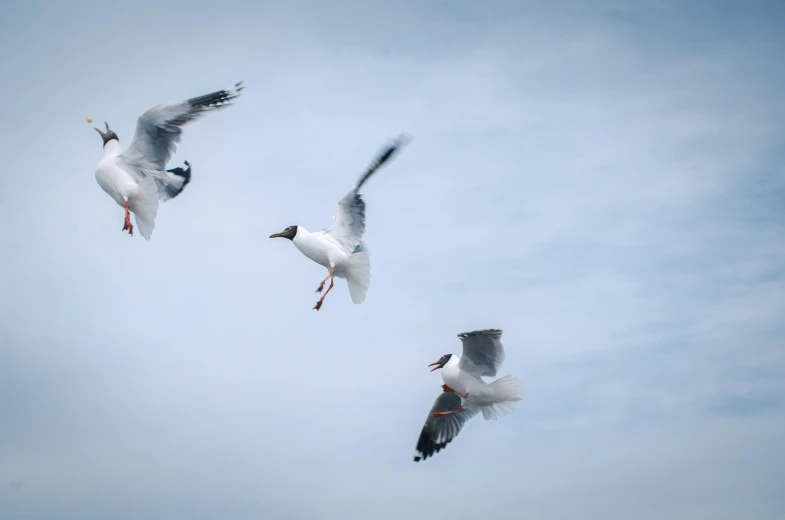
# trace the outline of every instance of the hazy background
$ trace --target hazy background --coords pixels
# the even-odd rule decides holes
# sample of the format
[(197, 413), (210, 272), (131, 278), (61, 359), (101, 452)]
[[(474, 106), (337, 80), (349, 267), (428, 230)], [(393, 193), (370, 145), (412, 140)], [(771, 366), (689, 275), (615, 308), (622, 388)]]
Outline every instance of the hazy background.
[[(359, 1), (349, 2), (4, 2), (0, 8), (1, 165), (0, 223), (0, 519), (478, 519), (785, 519), (785, 97), (785, 4), (779, 1), (504, 1)], [(188, 125), (172, 164), (189, 159), (194, 180), (181, 197), (161, 206), (152, 242), (121, 233), (123, 213), (93, 179), (102, 143), (85, 118), (108, 122), (127, 146), (138, 116), (150, 106), (212, 92), (243, 79), (247, 89), (234, 106)], [(460, 353), (459, 331), (502, 327), (508, 361), (501, 371), (523, 379), (526, 395), (514, 414), (494, 423), (474, 418), (447, 449), (423, 463), (411, 462), (417, 437), (442, 380), (425, 366), (448, 352)], [(403, 130), (415, 137), (406, 151), (365, 186), (373, 279), (366, 303), (354, 306), (341, 280), (318, 313), (312, 310), (325, 270), (302, 256), (289, 242), (266, 238), (294, 223), (315, 231), (330, 225), (336, 203), (387, 139)]]

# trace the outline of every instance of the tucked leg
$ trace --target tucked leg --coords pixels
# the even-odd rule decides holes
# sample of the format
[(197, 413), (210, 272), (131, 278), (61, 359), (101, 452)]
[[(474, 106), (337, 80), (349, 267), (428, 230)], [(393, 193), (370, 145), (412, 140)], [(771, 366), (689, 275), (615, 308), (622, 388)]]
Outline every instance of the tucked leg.
[(334, 276), (334, 267), (331, 267), (328, 275), (320, 284), (316, 292), (319, 293), (322, 291), (327, 280)]
[(441, 412), (437, 412), (432, 415), (436, 418), (438, 418), (443, 417), (447, 415), (461, 412), (464, 410), (462, 406), (459, 409), (450, 411)]
[(442, 387), (444, 392), (451, 392), (455, 393), (465, 399), (469, 398), (468, 397), (468, 393), (462, 394), (453, 389), (449, 386), (443, 383)]
[(131, 222), (131, 218), (129, 208), (129, 203), (127, 200), (125, 203), (125, 211), (124, 226), (122, 232), (128, 230), (128, 233), (133, 237), (133, 225)]

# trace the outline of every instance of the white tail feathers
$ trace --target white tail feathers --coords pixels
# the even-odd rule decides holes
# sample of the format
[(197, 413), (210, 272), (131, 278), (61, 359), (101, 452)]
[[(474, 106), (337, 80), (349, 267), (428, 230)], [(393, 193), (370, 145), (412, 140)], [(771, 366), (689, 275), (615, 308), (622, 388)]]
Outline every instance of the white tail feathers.
[(485, 420), (495, 420), (513, 411), (516, 402), (522, 399), (523, 390), (521, 381), (511, 375), (507, 375), (489, 384), (488, 388), (492, 393), (495, 402), (489, 405), (480, 407)]
[(346, 278), (351, 298), (353, 303), (358, 304), (363, 302), (370, 284), (371, 273), (370, 272), (370, 259), (367, 252), (356, 252), (349, 256), (349, 262), (346, 271)]
[(138, 231), (146, 240), (150, 240), (153, 231), (155, 226), (155, 221), (157, 214), (159, 195), (158, 187), (156, 181), (152, 176), (148, 176), (139, 183), (135, 192), (129, 196), (129, 210), (135, 214), (136, 227)]

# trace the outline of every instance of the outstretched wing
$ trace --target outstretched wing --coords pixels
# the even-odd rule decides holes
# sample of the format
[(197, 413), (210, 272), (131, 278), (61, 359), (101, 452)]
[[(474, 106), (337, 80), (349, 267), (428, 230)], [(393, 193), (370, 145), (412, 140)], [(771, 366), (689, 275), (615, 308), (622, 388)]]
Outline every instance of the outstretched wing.
[(496, 329), (491, 329), (458, 334), (463, 344), (463, 352), (459, 364), (459, 368), (468, 372), (477, 377), (495, 377), (498, 369), (505, 359), (505, 353), (500, 339), (503, 331)]
[(397, 138), (378, 155), (360, 178), (356, 186), (339, 201), (337, 213), (333, 225), (323, 232), (337, 241), (348, 252), (353, 252), (361, 240), (366, 229), (365, 214), (365, 203), (359, 193), (361, 186), (398, 151), (409, 141), (408, 136), (402, 135)]
[(418, 440), (414, 457), (415, 462), (426, 459), (438, 452), (456, 437), (465, 423), (479, 412), (479, 408), (465, 407), (462, 412), (447, 415), (437, 419), (432, 415), (437, 412), (457, 410), (461, 405), (461, 398), (453, 392), (445, 392), (438, 397), (429, 413)]
[(119, 157), (137, 177), (144, 177), (153, 172), (162, 171), (173, 154), (180, 139), (182, 131), (181, 126), (211, 110), (221, 109), (231, 105), (231, 101), (239, 96), (243, 88), (240, 82), (232, 87), (179, 102), (152, 107), (139, 117), (133, 139), (126, 150)]

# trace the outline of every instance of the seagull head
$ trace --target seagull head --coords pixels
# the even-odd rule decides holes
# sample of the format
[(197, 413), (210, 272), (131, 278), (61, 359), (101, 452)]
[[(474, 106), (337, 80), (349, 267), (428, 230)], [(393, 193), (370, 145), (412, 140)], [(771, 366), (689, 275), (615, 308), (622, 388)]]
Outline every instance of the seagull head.
[(452, 354), (445, 354), (436, 362), (429, 365), (428, 364), (429, 367), (433, 366), (434, 368), (430, 371), (432, 372), (436, 370), (444, 367), (448, 362), (452, 356)]
[(102, 136), (104, 147), (109, 141), (114, 140), (120, 141), (116, 133), (110, 129), (109, 125), (105, 121), (106, 131), (107, 132), (103, 132), (99, 129), (94, 127), (94, 129)]
[(268, 238), (286, 238), (290, 240), (293, 240), (297, 233), (298, 227), (297, 225), (289, 226), (281, 232), (273, 234)]

